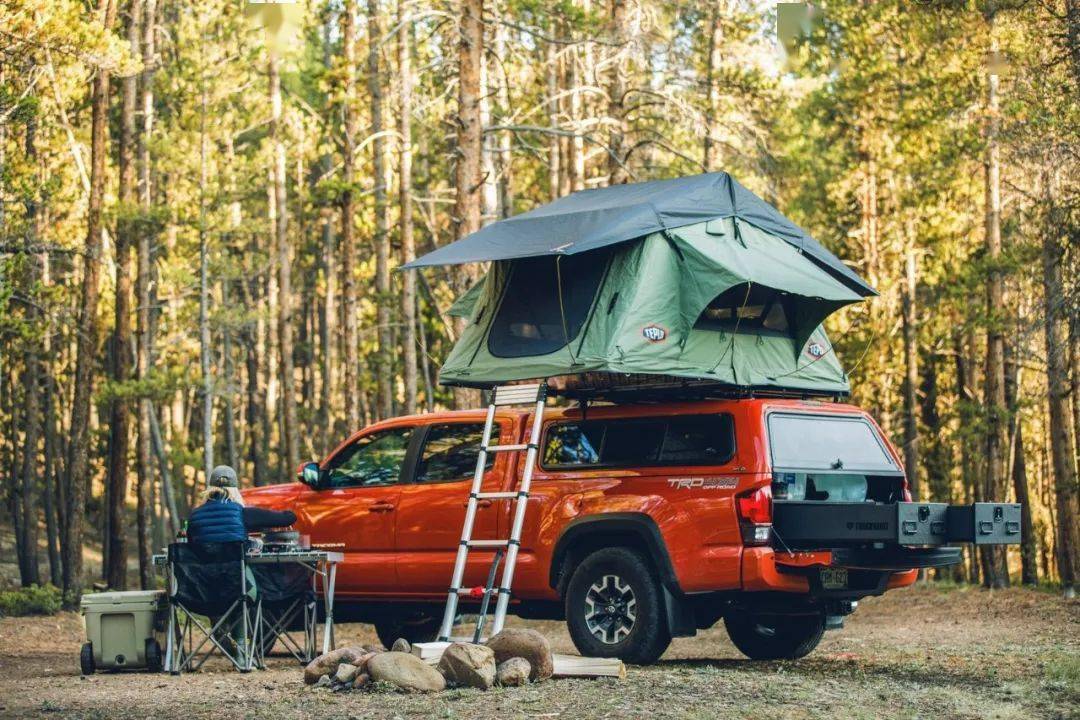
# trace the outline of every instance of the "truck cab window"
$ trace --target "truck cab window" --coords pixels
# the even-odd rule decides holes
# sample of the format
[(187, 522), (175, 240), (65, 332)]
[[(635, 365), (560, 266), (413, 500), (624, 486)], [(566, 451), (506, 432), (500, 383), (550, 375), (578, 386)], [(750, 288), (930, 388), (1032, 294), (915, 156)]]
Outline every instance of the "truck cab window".
[(342, 450), (333, 457), (324, 468), (325, 478), (323, 488), (367, 487), (391, 485), (399, 482), (402, 468), (413, 428), (395, 428), (364, 436)]
[(601, 467), (623, 467), (669, 465), (721, 465), (729, 462), (734, 455), (734, 422), (730, 414), (708, 414), (680, 417), (611, 419), (555, 423), (548, 427), (543, 448), (543, 466), (547, 468), (592, 466)]
[[(479, 423), (434, 425), (430, 427), (424, 445), (417, 471), (417, 483), (432, 483), (456, 481), (471, 478), (475, 470), (483, 432), (483, 424)], [(485, 471), (490, 469), (494, 463), (495, 455), (488, 455)], [(497, 428), (492, 435), (497, 434)]]

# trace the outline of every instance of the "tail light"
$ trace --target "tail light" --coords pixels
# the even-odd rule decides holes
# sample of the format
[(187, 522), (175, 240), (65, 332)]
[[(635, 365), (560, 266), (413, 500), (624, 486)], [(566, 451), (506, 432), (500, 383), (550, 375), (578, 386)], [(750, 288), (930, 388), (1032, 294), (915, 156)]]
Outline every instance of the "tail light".
[(770, 541), (772, 526), (772, 495), (770, 486), (766, 485), (736, 496), (736, 507), (739, 518), (743, 541), (745, 545), (765, 545)]

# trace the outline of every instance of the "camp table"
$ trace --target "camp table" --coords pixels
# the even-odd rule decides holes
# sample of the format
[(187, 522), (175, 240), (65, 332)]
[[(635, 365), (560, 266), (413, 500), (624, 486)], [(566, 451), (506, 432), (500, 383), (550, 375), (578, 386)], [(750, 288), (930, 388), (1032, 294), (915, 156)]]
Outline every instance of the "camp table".
[[(324, 613), (322, 653), (328, 653), (334, 646), (334, 631), (333, 612), (337, 565), (345, 559), (342, 552), (298, 549), (278, 552), (249, 552), (246, 559), (249, 565), (295, 564), (304, 567), (311, 573), (313, 590), (323, 595)], [(154, 565), (160, 567), (168, 567), (167, 555), (163, 553), (152, 556)]]

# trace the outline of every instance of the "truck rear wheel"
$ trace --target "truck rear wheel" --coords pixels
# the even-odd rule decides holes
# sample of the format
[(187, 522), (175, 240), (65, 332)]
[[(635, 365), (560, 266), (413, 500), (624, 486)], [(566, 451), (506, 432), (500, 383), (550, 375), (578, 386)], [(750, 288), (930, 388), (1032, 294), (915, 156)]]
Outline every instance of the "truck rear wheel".
[(671, 640), (664, 615), (661, 589), (653, 570), (641, 554), (628, 548), (615, 547), (601, 549), (587, 556), (575, 569), (567, 586), (565, 597), (566, 620), (572, 640), (581, 654), (588, 657), (616, 657), (633, 664), (650, 664), (656, 661), (667, 648)]
[(724, 621), (729, 637), (738, 650), (752, 660), (798, 659), (805, 656), (815, 649), (824, 634), (824, 616), (820, 614), (804, 615), (789, 615), (761, 614), (744, 611), (736, 611), (726, 615)]

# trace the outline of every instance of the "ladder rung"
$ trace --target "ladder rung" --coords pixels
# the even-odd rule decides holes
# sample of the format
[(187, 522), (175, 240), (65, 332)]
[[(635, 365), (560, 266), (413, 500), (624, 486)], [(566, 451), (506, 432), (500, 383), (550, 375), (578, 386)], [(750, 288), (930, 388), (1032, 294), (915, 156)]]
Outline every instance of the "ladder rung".
[(500, 386), (495, 387), (491, 404), (497, 406), (515, 405), (535, 403), (546, 398), (546, 383), (535, 383), (531, 384)]
[(506, 547), (513, 541), (507, 540), (470, 540), (468, 541), (463, 541), (471, 548), (495, 548)]
[(495, 445), (485, 448), (486, 452), (491, 453), (504, 452), (521, 451), (526, 450), (530, 447), (529, 444), (507, 444), (503, 445)]
[(478, 492), (475, 497), (478, 499), (512, 499), (520, 496), (527, 497), (527, 493), (515, 491), (508, 491), (504, 492)]

